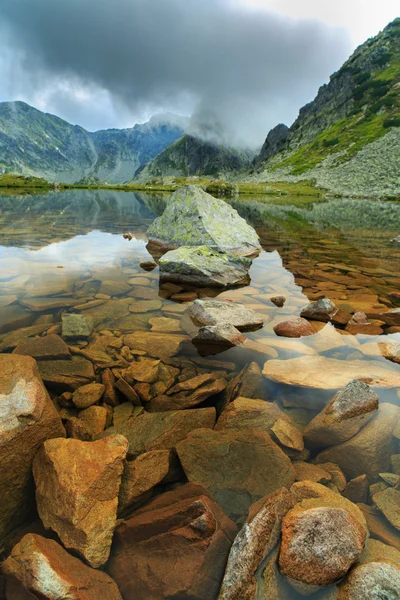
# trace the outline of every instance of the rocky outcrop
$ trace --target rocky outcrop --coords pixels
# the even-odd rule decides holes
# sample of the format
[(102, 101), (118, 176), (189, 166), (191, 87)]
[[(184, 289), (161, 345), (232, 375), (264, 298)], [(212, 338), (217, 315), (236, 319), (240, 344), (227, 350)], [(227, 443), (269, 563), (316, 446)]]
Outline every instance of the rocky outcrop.
[(147, 236), (151, 245), (165, 250), (177, 248), (181, 246), (207, 246), (222, 252), (226, 252), (244, 256), (257, 254), (261, 248), (258, 236), (253, 228), (231, 207), (223, 201), (215, 198), (196, 186), (186, 185), (173, 194), (169, 200), (163, 215), (154, 221), (147, 231)]
[(250, 280), (248, 272), (251, 266), (251, 262), (248, 258), (219, 251), (207, 246), (190, 247), (186, 245), (168, 252), (159, 259), (161, 280), (189, 284), (196, 286), (217, 287), (224, 287), (233, 285), (248, 284)]
[(56, 542), (36, 534), (27, 534), (15, 545), (6, 561), (2, 565), (2, 572), (12, 580), (7, 582), (7, 599), (25, 598), (25, 594), (29, 592), (29, 597), (40, 598), (44, 600), (66, 599), (77, 600), (98, 600), (102, 598), (109, 600), (122, 600), (116, 583), (106, 574), (101, 571), (92, 569), (68, 553)]
[(171, 600), (177, 598), (196, 600), (216, 600), (223, 575), (230, 547), (237, 531), (236, 526), (227, 518), (204, 487), (187, 485), (162, 495), (144, 507), (117, 528), (111, 558), (107, 566), (107, 571), (116, 581), (125, 600)]
[(290, 460), (280, 448), (275, 444), (267, 433), (255, 430), (220, 430), (200, 429), (193, 432), (176, 446), (177, 453), (188, 480), (205, 486), (228, 515), (234, 520), (241, 520), (253, 502), (282, 487), (289, 487), (294, 481), (294, 471)]
[(376, 393), (372, 391), (366, 383), (357, 380), (353, 380), (331, 400), (324, 410), (315, 417), (306, 427), (303, 433), (307, 446), (315, 448), (322, 448), (339, 444), (346, 441), (355, 435), (374, 415), (378, 408), (379, 399)]
[(289, 134), (290, 130), (285, 124), (279, 124), (270, 130), (264, 143), (261, 149), (260, 153), (254, 161), (256, 166), (266, 161), (271, 157), (281, 151), (284, 147)]
[(35, 360), (29, 356), (7, 355), (0, 355), (0, 468), (2, 480), (0, 498), (0, 547), (1, 549), (14, 530), (23, 524), (34, 504), (34, 487), (32, 475), (32, 462), (42, 443), (47, 439), (65, 436), (65, 431), (58, 415), (41, 380)]
[(56, 532), (64, 545), (78, 553), (93, 567), (101, 567), (108, 559), (117, 516), (118, 496), (123, 468), (123, 463), (128, 447), (127, 440), (122, 436), (117, 435), (93, 442), (83, 442), (73, 439), (59, 439), (46, 441), (34, 459), (33, 472), (36, 485), (36, 497), (38, 512), (45, 527)]

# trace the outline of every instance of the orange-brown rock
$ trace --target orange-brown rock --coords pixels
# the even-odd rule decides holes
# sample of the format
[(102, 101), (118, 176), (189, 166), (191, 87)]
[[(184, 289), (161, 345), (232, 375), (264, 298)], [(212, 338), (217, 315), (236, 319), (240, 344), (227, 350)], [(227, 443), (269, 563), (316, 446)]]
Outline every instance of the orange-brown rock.
[[(42, 537), (36, 534), (27, 534), (22, 539), (13, 549), (10, 555), (1, 567), (3, 571), (11, 581), (7, 583), (7, 600), (17, 600), (25, 598), (39, 598), (43, 600), (67, 599), (76, 600), (123, 600), (116, 584), (107, 574), (89, 567), (63, 549), (57, 542)], [(8, 583), (12, 585), (12, 595), (9, 595), (10, 588)]]
[(45, 527), (56, 532), (65, 546), (77, 552), (86, 559), (89, 564), (96, 568), (101, 566), (108, 560), (116, 520), (118, 497), (124, 461), (129, 443), (123, 436), (116, 435), (94, 442), (84, 442), (73, 439), (56, 439), (45, 442), (35, 458), (33, 465), (38, 513)]
[(107, 566), (107, 572), (117, 582), (124, 600), (174, 600), (178, 598), (189, 600), (216, 600), (223, 575), (230, 547), (237, 531), (236, 527), (226, 516), (207, 491), (200, 487), (189, 484), (170, 492), (163, 494), (140, 510), (117, 528), (111, 558)]
[(13, 351), (14, 354), (25, 355), (31, 356), (37, 360), (51, 360), (64, 359), (68, 360), (71, 356), (70, 351), (67, 345), (58, 335), (53, 334), (37, 338), (28, 338), (20, 342)]
[(40, 377), (36, 361), (29, 356), (7, 355), (0, 355), (0, 463), (1, 481), (0, 504), (0, 550), (14, 530), (24, 523), (34, 503), (34, 486), (32, 474), (32, 464), (34, 457), (42, 443), (49, 438), (65, 436), (65, 431)]
[(176, 445), (177, 453), (188, 480), (201, 484), (209, 490), (228, 515), (235, 520), (240, 520), (247, 512), (251, 504), (268, 494), (282, 487), (288, 487), (295, 481), (294, 470), (290, 460), (286, 455), (272, 440), (266, 432), (254, 430), (221, 430), (199, 429), (189, 434), (187, 438)]
[(305, 336), (311, 336), (316, 334), (315, 330), (307, 320), (301, 317), (294, 317), (280, 323), (274, 327), (274, 332), (279, 336), (291, 338), (299, 338)]

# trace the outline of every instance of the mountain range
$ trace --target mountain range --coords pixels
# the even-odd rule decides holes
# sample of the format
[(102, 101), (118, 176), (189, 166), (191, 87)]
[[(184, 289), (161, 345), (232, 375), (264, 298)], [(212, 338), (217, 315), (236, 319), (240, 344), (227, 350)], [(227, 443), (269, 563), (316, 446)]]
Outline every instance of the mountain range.
[(114, 184), (123, 183), (134, 178), (136, 171), (176, 140), (184, 133), (188, 120), (174, 115), (155, 116), (149, 122), (126, 129), (113, 129), (90, 132), (79, 126), (72, 125), (56, 116), (44, 113), (23, 102), (0, 102), (0, 174), (9, 172), (42, 177), (48, 180), (66, 183), (105, 181)]
[(269, 132), (259, 154), (255, 156), (250, 151), (232, 148), (202, 140), (190, 133), (189, 120), (172, 116), (152, 118), (149, 122), (129, 129), (89, 132), (81, 127), (72, 125), (55, 116), (43, 113), (21, 102), (0, 103), (0, 173), (8, 172), (39, 176), (49, 180), (68, 183), (83, 182), (125, 183), (134, 180), (144, 181), (166, 176), (185, 177), (198, 175), (212, 178), (221, 177), (230, 180), (265, 182), (280, 181), (311, 181), (333, 193), (342, 195), (393, 196), (400, 195), (400, 18), (396, 18), (381, 32), (357, 48), (353, 54), (318, 92), (316, 98), (299, 111), (299, 115), (291, 127), (279, 124)]

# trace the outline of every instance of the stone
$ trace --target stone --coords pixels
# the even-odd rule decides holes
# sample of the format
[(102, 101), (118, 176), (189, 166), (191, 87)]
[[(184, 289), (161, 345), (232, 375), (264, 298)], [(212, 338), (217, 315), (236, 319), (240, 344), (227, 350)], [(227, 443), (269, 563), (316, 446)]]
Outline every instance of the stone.
[(150, 242), (149, 246), (159, 247), (163, 250), (178, 248), (182, 246), (208, 246), (217, 250), (245, 256), (259, 253), (261, 248), (259, 239), (255, 231), (232, 207), (222, 200), (217, 199), (204, 191), (198, 186), (186, 185), (174, 193), (169, 200), (162, 216), (156, 219), (148, 229), (147, 236)]
[(354, 568), (340, 585), (337, 600), (361, 600), (359, 599), (378, 600), (384, 599), (393, 600), (400, 600), (400, 567), (390, 562), (377, 561), (359, 565)]
[(372, 500), (380, 511), (384, 514), (387, 519), (396, 529), (400, 530), (400, 490), (389, 487), (383, 491), (376, 493), (372, 496)]
[(0, 551), (16, 529), (23, 525), (34, 504), (34, 485), (32, 475), (32, 462), (42, 443), (47, 439), (65, 436), (65, 431), (60, 418), (42, 382), (35, 360), (29, 356), (9, 355), (0, 355), (0, 467), (2, 483), (0, 497)]
[(259, 328), (263, 326), (264, 319), (254, 311), (245, 307), (244, 305), (231, 302), (224, 302), (216, 300), (203, 300), (199, 299), (194, 301), (192, 305), (187, 310), (188, 314), (195, 324), (202, 326), (208, 326), (228, 324), (232, 325), (241, 331), (245, 331)]
[(321, 467), (317, 465), (301, 461), (294, 461), (293, 466), (295, 473), (296, 481), (310, 481), (325, 484), (331, 481), (331, 475)]
[(31, 325), (35, 319), (35, 315), (18, 305), (10, 305), (5, 307), (2, 307), (0, 317), (0, 334), (9, 333), (7, 332), (13, 331), (20, 328), (25, 328)]
[(398, 530), (394, 528), (378, 510), (366, 504), (358, 504), (359, 507), (365, 517), (371, 536), (376, 539), (395, 548), (400, 551), (400, 536)]
[(289, 458), (285, 454), (272, 440), (267, 433), (255, 430), (220, 430), (200, 429), (190, 433), (187, 438), (177, 444), (176, 449), (180, 461), (188, 480), (204, 485), (212, 494), (228, 516), (234, 520), (242, 519), (252, 503), (281, 487), (288, 487), (295, 481), (294, 471)]
[(66, 599), (95, 600), (102, 598), (106, 600), (123, 600), (116, 584), (109, 576), (101, 571), (95, 570), (87, 566), (80, 560), (72, 556), (55, 541), (48, 539), (36, 534), (28, 533), (15, 545), (6, 561), (2, 565), (2, 572), (19, 584), (21, 590), (25, 590), (29, 593), (29, 597), (40, 598), (44, 600)]
[(115, 386), (128, 401), (132, 402), (133, 405), (138, 406), (142, 406), (141, 401), (135, 389), (121, 376), (116, 380)]
[(282, 519), (293, 505), (293, 499), (290, 493), (286, 489), (282, 488), (265, 497), (250, 507), (249, 517), (237, 536), (231, 548), (218, 600), (243, 600), (254, 579), (255, 573), (261, 563), (279, 542)]
[(109, 405), (114, 407), (117, 406), (119, 402), (117, 393), (115, 387), (115, 377), (110, 369), (106, 369), (102, 371), (101, 379), (104, 386), (103, 400)]
[(272, 296), (274, 297), (270, 297), (270, 301), (276, 306), (280, 308), (283, 307), (286, 301), (286, 297), (284, 296)]
[(274, 403), (261, 400), (239, 397), (232, 401), (221, 414), (217, 422), (215, 430), (230, 429), (241, 430), (254, 429), (271, 433), (275, 424), (279, 420), (291, 423), (290, 418)]
[(366, 503), (368, 499), (369, 484), (368, 479), (366, 475), (361, 475), (349, 481), (346, 487), (342, 493), (344, 497), (355, 503)]
[(276, 335), (283, 337), (294, 338), (298, 338), (306, 336), (310, 336), (315, 335), (316, 332), (309, 322), (305, 319), (300, 317), (294, 317), (286, 321), (281, 322), (273, 328)]
[(170, 482), (178, 479), (181, 472), (174, 454), (171, 450), (155, 450), (143, 454), (139, 456), (134, 460), (125, 462), (125, 464), (119, 498), (119, 513), (123, 513), (127, 509), (137, 505), (150, 497), (155, 486), (160, 484), (167, 480)]
[(332, 320), (336, 313), (337, 313), (338, 309), (332, 301), (327, 298), (323, 298), (309, 304), (301, 311), (300, 316), (306, 319), (319, 321), (322, 322), (328, 322)]
[(379, 326), (370, 322), (369, 324), (351, 324), (347, 325), (345, 329), (349, 333), (353, 335), (368, 335), (375, 336), (383, 334), (383, 329)]
[(28, 338), (40, 335), (44, 332), (49, 328), (49, 324), (43, 324), (33, 325), (29, 327), (25, 327), (11, 331), (0, 336), (0, 353), (11, 350), (18, 346), (21, 343)]
[(324, 471), (328, 472), (331, 477), (330, 483), (337, 488), (338, 492), (342, 493), (346, 487), (347, 483), (346, 477), (338, 465), (330, 462), (326, 462), (319, 465)]
[(364, 381), (375, 388), (395, 388), (400, 387), (400, 374), (378, 361), (355, 360), (349, 361), (338, 360), (321, 356), (306, 356), (287, 360), (270, 360), (264, 364), (263, 375), (270, 380), (282, 384), (299, 387), (311, 390), (315, 389), (322, 390), (337, 390), (343, 388), (353, 379), (359, 379)]
[(31, 356), (37, 360), (68, 360), (71, 356), (70, 351), (66, 343), (57, 335), (53, 334), (38, 338), (28, 338), (20, 342), (14, 349), (13, 354), (24, 355)]
[(364, 474), (372, 481), (379, 481), (379, 473), (390, 471), (390, 458), (396, 449), (392, 432), (400, 415), (400, 407), (384, 402), (379, 408), (375, 417), (371, 420), (355, 435), (345, 442), (328, 448), (320, 453), (316, 458), (317, 463), (332, 462), (338, 465), (350, 480)]
[(166, 333), (178, 333), (182, 332), (180, 325), (180, 320), (176, 319), (164, 317), (154, 317), (149, 320), (149, 324), (151, 327), (151, 331), (154, 331)]
[(169, 411), (157, 413), (151, 413), (145, 412), (122, 423), (116, 427), (112, 427), (106, 430), (103, 435), (110, 435), (114, 433), (119, 433), (123, 435), (128, 439), (129, 445), (129, 455), (133, 457), (142, 454), (151, 450), (168, 450), (174, 448), (178, 442), (186, 438), (187, 434), (196, 429), (208, 427), (213, 429), (216, 419), (216, 412), (214, 407), (188, 410)]
[(221, 407), (221, 411), (229, 405), (229, 403), (239, 397), (252, 398), (260, 398), (262, 395), (262, 383), (261, 370), (259, 366), (256, 362), (251, 362), (242, 369), (234, 378), (230, 380), (226, 389), (223, 405)]
[(381, 353), (384, 358), (400, 365), (400, 343), (378, 343), (378, 347)]
[(103, 432), (107, 425), (108, 414), (107, 409), (102, 406), (91, 406), (83, 410), (81, 410), (77, 418), (74, 417), (69, 419), (66, 424), (66, 429), (69, 437), (75, 438), (84, 441), (91, 441), (102, 432)]
[(226, 517), (221, 509), (204, 488), (188, 484), (169, 492), (162, 494), (139, 510), (117, 528), (110, 561), (107, 566), (107, 572), (118, 584), (123, 598), (139, 600), (172, 600), (179, 598), (194, 600), (216, 600), (223, 575), (230, 547), (237, 532), (236, 526)]
[(149, 358), (144, 357), (140, 357), (138, 361), (132, 362), (128, 369), (124, 372), (124, 377), (129, 383), (133, 383), (133, 381), (136, 381), (144, 383), (154, 383), (158, 378), (160, 367), (160, 360), (156, 360)]
[(79, 304), (79, 300), (75, 298), (61, 297), (31, 297), (20, 300), (20, 304), (31, 311), (36, 312), (44, 312), (48, 310), (52, 310), (56, 309), (73, 307), (78, 304)]
[(90, 315), (86, 314), (84, 315), (76, 313), (67, 314), (69, 313), (63, 313), (61, 319), (62, 317), (62, 336), (68, 338), (88, 338), (92, 334), (94, 327), (94, 323), (93, 319)]
[(157, 267), (157, 263), (153, 262), (155, 261), (147, 260), (149, 261), (142, 261), (140, 262), (140, 266), (143, 270), (147, 271), (151, 271), (155, 269)]
[(278, 418), (272, 427), (271, 430), (276, 438), (280, 444), (286, 448), (300, 452), (304, 451), (304, 442), (303, 437), (300, 431), (289, 421), (285, 419)]
[(107, 295), (111, 297), (116, 296), (124, 295), (128, 293), (131, 289), (129, 285), (125, 281), (109, 280), (103, 280), (99, 289), (99, 293)]
[(72, 396), (72, 400), (75, 406), (79, 409), (84, 409), (89, 407), (97, 403), (101, 398), (105, 390), (105, 386), (102, 384), (96, 383), (93, 383), (82, 386), (75, 391)]
[(337, 393), (324, 409), (304, 429), (303, 436), (308, 447), (321, 449), (325, 447), (339, 444), (346, 441), (358, 433), (363, 426), (373, 417), (378, 408), (379, 402), (379, 396), (365, 383), (358, 380), (352, 380), (344, 389)]
[(159, 310), (162, 306), (161, 300), (157, 298), (152, 300), (136, 300), (129, 305), (129, 312), (134, 313), (145, 313)]
[(206, 246), (190, 247), (186, 245), (168, 252), (159, 259), (160, 271), (160, 277), (162, 281), (169, 281), (181, 284), (188, 284), (203, 287), (224, 287), (232, 285), (245, 284), (250, 282), (248, 271), (251, 266), (251, 260), (243, 256), (228, 254)]
[(68, 360), (40, 361), (38, 364), (40, 374), (44, 382), (48, 387), (61, 392), (68, 391), (73, 391), (83, 385), (90, 383), (95, 379), (95, 375), (92, 363), (86, 359), (78, 358), (80, 359)]
[[(168, 395), (162, 395), (151, 400), (148, 405), (148, 409), (153, 412), (192, 408), (200, 404), (209, 398), (218, 394), (224, 391), (227, 385), (227, 381), (223, 378), (216, 378), (212, 375), (205, 375), (194, 378), (200, 383), (194, 390), (190, 388), (185, 391), (185, 384), (189, 384), (193, 380), (188, 380), (176, 386), (168, 391)], [(172, 393), (175, 388), (182, 390), (176, 393)]]
[(400, 308), (395, 308), (386, 311), (371, 315), (372, 318), (376, 318), (382, 321), (387, 325), (392, 326), (400, 326)]
[(93, 442), (84, 442), (74, 439), (56, 439), (46, 441), (35, 457), (33, 465), (33, 472), (36, 485), (36, 497), (38, 512), (45, 527), (56, 532), (63, 544), (80, 555), (94, 568), (100, 567), (108, 560), (116, 520), (118, 496), (123, 468), (123, 461), (127, 453), (128, 443), (124, 436), (116, 435)]
[(124, 336), (124, 344), (133, 350), (141, 350), (154, 357), (164, 360), (175, 356), (179, 351), (182, 343), (188, 339), (186, 336), (182, 335), (148, 331), (140, 331)]
[(230, 324), (217, 324), (219, 325), (201, 327), (198, 331), (196, 336), (192, 340), (195, 345), (209, 345), (225, 347), (230, 347), (239, 346), (245, 343), (246, 339), (243, 335), (237, 328)]
[(289, 511), (283, 519), (282, 530), (282, 539), (279, 561), (281, 573), (286, 576), (293, 587), (303, 593), (316, 591), (319, 587), (331, 585), (343, 577), (360, 557), (363, 550), (366, 534), (366, 530), (350, 511), (343, 508), (324, 506), (305, 509), (300, 506)]

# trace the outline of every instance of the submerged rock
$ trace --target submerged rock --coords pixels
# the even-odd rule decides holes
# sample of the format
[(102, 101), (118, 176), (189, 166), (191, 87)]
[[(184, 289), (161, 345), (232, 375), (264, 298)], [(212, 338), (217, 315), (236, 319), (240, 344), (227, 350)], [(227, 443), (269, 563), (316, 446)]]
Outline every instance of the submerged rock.
[(158, 246), (164, 249), (173, 249), (182, 246), (208, 246), (223, 252), (227, 252), (244, 256), (255, 254), (261, 250), (259, 239), (254, 229), (227, 203), (208, 194), (197, 186), (186, 185), (174, 193), (171, 197), (162, 216), (156, 219), (147, 231), (147, 236), (151, 244)]
[(367, 531), (351, 512), (344, 508), (324, 506), (304, 509), (300, 505), (290, 511), (284, 518), (282, 528), (282, 541), (279, 562), (281, 572), (288, 578), (290, 583), (298, 590), (303, 593), (316, 591), (318, 587), (331, 585), (343, 577), (362, 554)]
[(168, 252), (159, 259), (161, 280), (189, 284), (197, 286), (222, 287), (249, 283), (250, 279), (248, 272), (252, 263), (248, 258), (221, 252), (215, 249), (205, 246), (194, 247), (183, 246), (179, 248)]
[(70, 351), (66, 343), (56, 334), (52, 334), (43, 337), (26, 339), (20, 342), (16, 347), (12, 353), (15, 354), (31, 356), (37, 360), (68, 360), (71, 356)]
[(314, 329), (306, 319), (299, 317), (294, 317), (275, 326), (274, 329), (275, 334), (279, 336), (291, 338), (299, 338), (305, 336), (311, 336), (316, 334), (316, 331)]
[(242, 600), (251, 586), (254, 580), (255, 573), (260, 564), (276, 545), (279, 540), (282, 520), (284, 516), (293, 505), (293, 498), (287, 490), (282, 488), (260, 500), (250, 507), (249, 516), (243, 527), (235, 539), (230, 552), (226, 569), (219, 596), (219, 600)]
[(117, 516), (118, 496), (123, 468), (123, 462), (129, 445), (123, 436), (116, 435), (94, 442), (84, 442), (74, 439), (58, 439), (46, 441), (34, 459), (33, 470), (36, 486), (36, 496), (38, 512), (44, 526), (56, 532), (65, 546), (79, 553), (94, 568), (101, 567), (108, 559)]
[(32, 462), (42, 443), (47, 439), (64, 437), (65, 433), (61, 420), (57, 413), (41, 380), (35, 360), (28, 356), (8, 355), (0, 355), (0, 461), (1, 483), (0, 504), (0, 550), (14, 530), (24, 523), (34, 503), (34, 485), (32, 475)]
[(7, 584), (7, 598), (25, 598), (25, 594), (29, 592), (29, 597), (45, 600), (53, 600), (57, 598), (87, 600), (122, 600), (116, 583), (106, 574), (101, 571), (90, 568), (67, 552), (55, 541), (31, 533), (24, 536), (20, 542), (14, 547), (10, 555), (2, 565), (2, 570), (8, 577), (12, 577), (13, 597), (8, 594), (9, 589)]
[(321, 413), (320, 413), (307, 425), (303, 433), (307, 445), (316, 448), (321, 448), (342, 443), (354, 436), (372, 417), (378, 408), (379, 403), (379, 399), (377, 395), (366, 383), (356, 380), (352, 380), (344, 389), (337, 393)]
[(73, 313), (69, 314), (65, 313), (62, 316), (62, 333), (63, 337), (70, 338), (88, 338), (92, 334), (94, 327), (94, 323), (93, 318), (89, 315), (77, 314)]
[(290, 460), (282, 450), (275, 444), (267, 433), (255, 430), (220, 430), (200, 429), (193, 432), (176, 446), (178, 456), (186, 475), (189, 480), (203, 485), (212, 493), (216, 500), (233, 520), (241, 519), (245, 515), (251, 504), (268, 494), (282, 487), (289, 487), (295, 480), (294, 470)]
[(204, 487), (188, 484), (170, 492), (164, 493), (135, 513), (132, 517), (117, 528), (111, 558), (107, 566), (107, 571), (118, 584), (123, 598), (135, 600), (173, 600), (178, 598), (194, 600), (216, 600), (223, 575), (230, 547), (238, 529), (225, 515), (218, 505)]
[(227, 324), (232, 325), (241, 331), (261, 328), (264, 322), (263, 318), (254, 311), (245, 307), (244, 305), (231, 302), (226, 302), (215, 300), (203, 300), (199, 299), (194, 301), (188, 310), (188, 314), (195, 323), (204, 326), (222, 325)]

